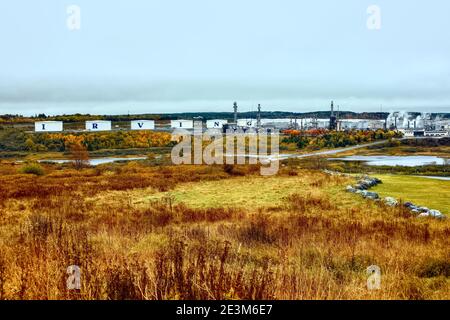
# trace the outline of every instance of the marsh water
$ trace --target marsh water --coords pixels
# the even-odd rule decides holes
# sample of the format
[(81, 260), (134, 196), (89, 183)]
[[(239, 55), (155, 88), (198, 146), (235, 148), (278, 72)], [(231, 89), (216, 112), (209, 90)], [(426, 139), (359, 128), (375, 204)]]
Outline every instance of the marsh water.
[[(130, 161), (143, 160), (147, 159), (144, 157), (124, 158), (114, 157), (106, 157), (102, 158), (98, 158), (90, 159), (89, 161), (89, 165), (94, 166), (100, 165), (103, 164), (116, 162), (121, 161)], [(63, 159), (59, 159), (51, 160), (45, 159), (47, 160), (41, 160), (38, 162), (45, 163), (59, 163), (59, 164), (72, 162), (72, 160)]]
[(374, 166), (399, 166), (412, 167), (428, 165), (445, 165), (446, 159), (434, 156), (345, 156), (347, 157), (335, 158), (330, 158), (327, 160), (338, 161), (357, 161), (364, 162), (369, 165)]
[(431, 179), (446, 181), (450, 181), (450, 177), (438, 176), (415, 176), (417, 177)]

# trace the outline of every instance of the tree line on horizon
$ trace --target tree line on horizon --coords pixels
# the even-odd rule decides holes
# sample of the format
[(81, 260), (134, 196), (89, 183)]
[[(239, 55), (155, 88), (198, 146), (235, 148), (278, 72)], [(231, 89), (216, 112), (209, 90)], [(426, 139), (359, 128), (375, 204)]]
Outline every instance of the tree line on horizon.
[[(126, 121), (139, 120), (145, 120), (168, 121), (172, 120), (200, 118), (204, 120), (223, 119), (234, 120), (234, 112), (182, 112), (184, 113), (150, 114), (103, 115), (79, 114), (49, 116), (44, 113), (29, 117), (17, 114), (8, 114), (0, 115), (0, 123), (30, 123), (43, 120), (52, 121), (61, 121), (69, 123), (82, 122), (92, 120)], [(260, 117), (269, 119), (282, 118), (328, 118), (332, 115), (330, 111), (298, 112), (276, 111), (262, 111)], [(364, 112), (340, 111), (338, 116), (342, 119), (357, 119), (380, 120), (385, 120), (389, 114), (388, 112)], [(251, 111), (249, 112), (238, 112), (238, 118), (257, 119), (257, 111)], [(450, 119), (450, 113), (432, 113), (432, 117), (440, 116), (444, 119)], [(421, 114), (417, 112), (409, 112), (414, 117)]]
[[(126, 121), (137, 120), (153, 120), (166, 121), (182, 119), (189, 119), (200, 118), (204, 120), (221, 119), (233, 120), (234, 116), (233, 112), (200, 112), (196, 113), (191, 112), (187, 113), (150, 114), (116, 115), (101, 115), (81, 114), (65, 115), (49, 116), (45, 114), (40, 114), (28, 117), (16, 114), (10, 114), (0, 115), (0, 123), (29, 123), (41, 120), (54, 121), (61, 121), (70, 123), (94, 120)], [(310, 118), (314, 117), (321, 118), (330, 118), (330, 111), (322, 111), (301, 113), (277, 111), (261, 112), (261, 117), (270, 119), (279, 118)], [(387, 118), (388, 113), (378, 112), (367, 112), (359, 113), (347, 111), (340, 111), (340, 118), (351, 119), (361, 118), (375, 120), (383, 120)], [(257, 112), (239, 112), (239, 118), (257, 118)]]

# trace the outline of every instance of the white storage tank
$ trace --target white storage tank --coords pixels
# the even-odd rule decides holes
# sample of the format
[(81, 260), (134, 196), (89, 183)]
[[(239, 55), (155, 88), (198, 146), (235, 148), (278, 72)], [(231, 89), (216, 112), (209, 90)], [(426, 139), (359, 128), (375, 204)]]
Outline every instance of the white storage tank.
[(220, 120), (207, 120), (207, 122), (206, 124), (208, 129), (221, 129), (226, 124), (228, 124), (228, 121), (226, 120), (222, 120), (218, 119)]
[(364, 120), (358, 120), (357, 127), (357, 128), (361, 130), (365, 130), (368, 129), (369, 125), (369, 122)]
[(318, 128), (323, 129), (327, 129), (329, 126), (330, 120), (328, 119), (317, 119), (317, 124)]
[(189, 129), (193, 129), (194, 126), (193, 121), (194, 120), (171, 120), (171, 128)]
[(252, 119), (238, 119), (237, 121), (237, 125), (240, 127), (256, 127), (257, 121), (258, 120)]
[(111, 121), (100, 120), (97, 120), (93, 121), (86, 121), (86, 130), (89, 131), (110, 131), (111, 129)]
[(35, 125), (35, 131), (38, 132), (59, 132), (63, 131), (63, 122), (61, 121), (42, 121), (40, 122), (36, 122)]
[(152, 120), (133, 120), (135, 121), (131, 121), (131, 130), (154, 130), (155, 128), (155, 122)]
[[(264, 126), (268, 126), (276, 128), (281, 128), (279, 129), (287, 128), (294, 124), (296, 120), (292, 119), (261, 119), (261, 125)], [(299, 124), (299, 122), (301, 121), (297, 120)]]
[(341, 125), (341, 129), (356, 129), (358, 126), (358, 122), (353, 121), (350, 119), (346, 119), (348, 120), (342, 120), (340, 121)]
[[(371, 129), (375, 130), (378, 129), (383, 129), (384, 127), (384, 121), (380, 120), (368, 120), (368, 128)], [(414, 123), (413, 123), (411, 128), (409, 129), (413, 129)]]

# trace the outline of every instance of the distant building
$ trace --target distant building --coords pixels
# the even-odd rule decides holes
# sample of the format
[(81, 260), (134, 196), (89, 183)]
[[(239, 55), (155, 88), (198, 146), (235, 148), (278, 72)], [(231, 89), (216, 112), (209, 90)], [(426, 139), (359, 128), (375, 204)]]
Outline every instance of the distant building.
[(194, 128), (194, 124), (193, 120), (171, 120), (171, 128), (176, 129), (176, 128), (183, 129), (192, 129)]
[(111, 131), (111, 121), (99, 120), (95, 120), (97, 121), (86, 121), (86, 130), (89, 131)]
[(398, 131), (402, 133), (403, 133), (404, 137), (437, 137), (437, 138), (449, 136), (449, 132), (445, 130), (426, 130), (422, 129), (418, 130), (410, 129), (399, 129)]
[(379, 123), (372, 121), (364, 119), (343, 119), (339, 121), (339, 126), (340, 130), (346, 130), (357, 129), (361, 130), (374, 129), (383, 128), (383, 123)]
[(155, 121), (151, 120), (133, 120), (135, 121), (131, 121), (131, 130), (154, 130), (155, 128)]
[(405, 129), (400, 129), (397, 131), (401, 132), (404, 136), (405, 137), (414, 137), (415, 135), (415, 130)]
[(286, 129), (291, 128), (294, 124), (292, 119), (260, 119), (261, 126), (264, 127), (271, 127), (281, 129)]
[(434, 130), (432, 131), (425, 131), (424, 134), (425, 137), (445, 137), (449, 136), (449, 132), (448, 131), (440, 130)]
[(39, 122), (36, 122), (35, 125), (35, 132), (59, 132), (63, 131), (63, 122), (61, 121), (43, 121)]
[(425, 135), (425, 130), (414, 130), (413, 133), (414, 137), (424, 137)]
[(385, 121), (383, 120), (368, 120), (368, 129), (375, 130), (380, 129), (384, 129), (385, 127)]

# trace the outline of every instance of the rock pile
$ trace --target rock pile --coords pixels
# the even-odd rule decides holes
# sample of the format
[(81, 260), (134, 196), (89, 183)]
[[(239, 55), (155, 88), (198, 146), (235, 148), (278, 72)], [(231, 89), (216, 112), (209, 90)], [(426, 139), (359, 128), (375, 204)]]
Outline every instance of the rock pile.
[(348, 192), (361, 194), (362, 196), (367, 197), (367, 194), (368, 195), (374, 199), (378, 199), (379, 198), (378, 194), (377, 194), (373, 192), (368, 192), (367, 190), (383, 182), (379, 179), (377, 178), (373, 178), (366, 176), (365, 176), (360, 179), (357, 182), (354, 186), (347, 186), (346, 189)]
[(432, 217), (440, 219), (444, 219), (446, 215), (442, 214), (439, 210), (430, 209), (426, 207), (423, 207), (417, 206), (410, 202), (407, 202), (403, 205), (407, 208), (413, 213), (418, 215), (418, 217)]
[[(374, 192), (370, 192), (367, 190), (383, 182), (379, 179), (366, 176), (358, 179), (356, 184), (352, 186), (350, 185), (346, 187), (346, 191), (352, 193), (359, 194), (364, 198), (373, 200), (380, 201), (379, 194)], [(402, 204), (411, 211), (411, 213), (415, 214), (419, 217), (432, 217), (440, 219), (444, 219), (446, 216), (439, 211), (431, 209), (424, 207), (417, 206), (410, 202)], [(394, 207), (399, 205), (399, 201), (392, 197), (384, 197), (383, 202), (388, 206)]]

